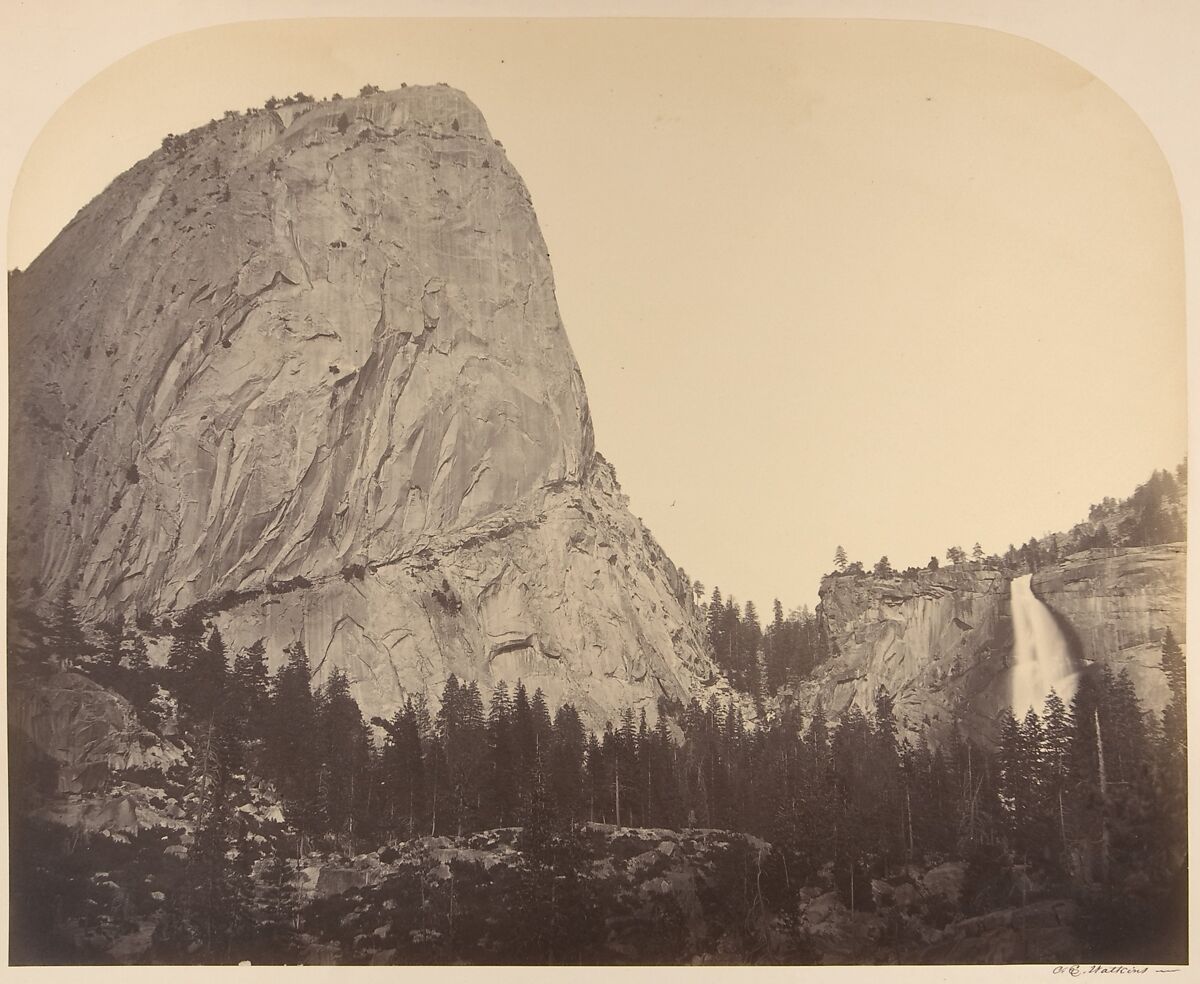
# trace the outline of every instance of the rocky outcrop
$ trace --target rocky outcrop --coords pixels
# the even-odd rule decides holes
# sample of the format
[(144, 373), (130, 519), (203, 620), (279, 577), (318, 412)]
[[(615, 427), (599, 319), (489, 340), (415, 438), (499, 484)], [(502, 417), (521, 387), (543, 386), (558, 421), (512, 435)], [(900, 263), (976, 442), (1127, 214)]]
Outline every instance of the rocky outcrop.
[[(994, 737), (997, 715), (1011, 703), (1013, 638), (1008, 574), (969, 563), (919, 573), (913, 578), (842, 575), (823, 579), (819, 613), (832, 653), (800, 690), (801, 699), (811, 708), (819, 701), (835, 718), (852, 704), (868, 709), (879, 686), (885, 686), (896, 699), (897, 716), (912, 729), (927, 723), (934, 742), (956, 721), (972, 735)], [(1182, 644), (1185, 627), (1185, 545), (1171, 545), (1098, 549), (1080, 552), (1037, 572), (1032, 579), (1033, 593), (1051, 610), (1085, 673), (1109, 664), (1115, 673), (1127, 667), (1146, 710), (1160, 712), (1170, 696), (1160, 667), (1162, 638), (1168, 626)]]
[(1090, 665), (1110, 665), (1115, 673), (1127, 668), (1147, 709), (1161, 711), (1169, 699), (1166, 677), (1161, 670), (1161, 643), (1168, 627), (1182, 644), (1186, 630), (1186, 544), (1179, 543), (1148, 547), (1126, 547), (1094, 549), (1072, 555), (1060, 563), (1037, 572), (1032, 579), (1033, 592), (1053, 611), (1080, 658)]
[(522, 676), (554, 698), (570, 697), (598, 727), (625, 705), (694, 692), (712, 676), (690, 596), (662, 552), (626, 508), (608, 468), (595, 456), (587, 397), (557, 309), (549, 258), (526, 188), (471, 101), (449, 86), (432, 86), (236, 115), (177, 138), (112, 182), (11, 285), (10, 546), (15, 601), (34, 607), (66, 585), (87, 616), (162, 614), (198, 604), (215, 609), (234, 643), (262, 637), (276, 665), (286, 644), (302, 637), (319, 668), (346, 667), (367, 713), (388, 713), (407, 692), (438, 688), (450, 672), (484, 681)]
[(630, 513), (606, 463), (599, 457), (588, 482), (544, 489), (470, 527), (420, 539), (409, 552), (393, 561), (347, 575), (334, 574), (302, 590), (262, 594), (216, 616), (227, 642), (235, 649), (266, 636), (272, 654), (282, 659), (281, 646), (302, 639), (319, 682), (336, 666), (347, 670), (355, 696), (368, 716), (388, 713), (410, 695), (425, 693), (436, 699), (450, 673), (484, 687), (521, 678), (530, 692), (540, 686), (551, 708), (571, 700), (587, 720), (601, 729), (624, 706), (644, 707), (653, 720), (658, 695), (684, 700), (692, 692), (717, 692), (721, 701), (730, 698), (729, 686), (713, 671), (687, 589), (657, 543)]
[(935, 964), (999, 964), (1074, 963), (1083, 959), (1084, 947), (1074, 928), (1078, 914), (1076, 902), (1066, 899), (1048, 899), (1024, 906), (995, 911), (955, 922), (945, 928), (939, 941), (920, 952), (920, 962)]
[[(772, 845), (752, 836), (725, 831), (622, 828), (590, 823), (581, 828), (571, 850), (572, 877), (553, 908), (561, 937), (570, 937), (570, 961), (617, 965), (683, 963), (799, 962), (812, 953), (798, 934), (775, 923), (778, 891), (783, 879)], [(319, 860), (304, 870), (301, 891), (308, 905), (298, 961), (305, 964), (426, 964), (444, 962), (446, 936), (453, 926), (454, 963), (505, 964), (522, 961), (522, 942), (537, 929), (513, 900), (520, 897), (529, 872), (523, 856), (520, 828), (502, 828), (460, 837), (421, 837), (374, 855)], [(756, 886), (748, 896), (741, 890), (744, 884)], [(587, 913), (568, 921), (563, 913)]]
[(874, 693), (882, 685), (895, 697), (897, 719), (913, 730), (927, 724), (934, 739), (959, 722), (973, 734), (991, 734), (997, 714), (1008, 704), (1011, 684), (1010, 655), (1012, 635), (1008, 577), (1000, 572), (967, 564), (918, 573), (915, 578), (843, 575), (826, 577), (821, 584), (819, 612), (832, 654), (801, 689), (802, 697), (811, 708), (819, 700), (828, 715), (837, 717), (853, 704), (865, 709), (873, 706)]
[(583, 384), (557, 311), (549, 261), (527, 191), (470, 101), (452, 88), (436, 86), (228, 119), (172, 142), (119, 178), (81, 213), (11, 286), (12, 439), (11, 550), (44, 589), (76, 582), (89, 610), (177, 608), (218, 593), (395, 558), (421, 534), (466, 526), (549, 482), (583, 479), (592, 463), (592, 434)]
[(128, 770), (146, 769), (162, 772), (185, 761), (181, 748), (141, 727), (128, 701), (79, 673), (59, 672), (42, 681), (17, 681), (10, 695), (9, 724), (44, 756), (57, 764), (57, 788), (59, 793), (88, 793), (104, 787), (113, 775)]

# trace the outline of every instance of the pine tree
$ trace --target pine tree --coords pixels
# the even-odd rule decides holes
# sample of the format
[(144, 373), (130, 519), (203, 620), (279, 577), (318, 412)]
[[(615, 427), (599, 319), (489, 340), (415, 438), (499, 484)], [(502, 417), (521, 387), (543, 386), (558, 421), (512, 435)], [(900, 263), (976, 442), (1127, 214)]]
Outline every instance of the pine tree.
[(129, 655), (130, 665), (128, 696), (142, 724), (153, 731), (159, 728), (162, 723), (152, 704), (158, 689), (153, 677), (147, 644), (142, 636), (138, 635), (134, 639)]
[(175, 693), (182, 713), (186, 716), (191, 712), (196, 692), (195, 668), (202, 663), (205, 649), (204, 639), (205, 627), (203, 621), (195, 611), (189, 610), (183, 613), (173, 630), (173, 640), (168, 654), (167, 667), (171, 690)]
[(1040, 718), (1031, 707), (1020, 724), (1019, 746), (1020, 776), (1017, 792), (1023, 801), (1020, 815), (1021, 823), (1016, 832), (1016, 842), (1018, 847), (1029, 854), (1044, 855), (1048, 842), (1050, 811), (1048, 805), (1044, 731)]
[(51, 621), (49, 640), (50, 646), (59, 659), (69, 666), (76, 666), (93, 655), (94, 649), (87, 640), (79, 613), (72, 602), (70, 588), (64, 585), (60, 592)]
[(843, 715), (830, 741), (830, 765), (833, 775), (832, 859), (834, 863), (834, 876), (844, 902), (855, 912), (871, 908), (870, 884), (864, 868), (873, 840), (872, 817), (875, 798), (867, 768), (869, 753), (871, 726), (863, 712), (854, 704)]
[(766, 689), (769, 694), (775, 695), (786, 682), (793, 662), (793, 639), (787, 623), (784, 618), (783, 609), (779, 600), (774, 599), (772, 622), (768, 629), (765, 645)]
[(757, 703), (761, 703), (762, 683), (759, 662), (759, 653), (762, 641), (762, 633), (755, 605), (752, 600), (747, 600), (740, 625), (741, 642), (739, 648), (740, 654), (743, 691), (751, 696)]
[(1056, 831), (1063, 854), (1068, 851), (1068, 814), (1070, 799), (1068, 793), (1068, 781), (1071, 745), (1073, 740), (1073, 723), (1062, 700), (1052, 688), (1046, 699), (1043, 719), (1045, 728), (1045, 774), (1047, 785), (1046, 796), (1049, 807), (1056, 820)]
[(589, 822), (596, 822), (603, 814), (608, 784), (606, 763), (600, 741), (594, 732), (588, 734), (585, 762), (587, 793), (587, 810)]
[(678, 760), (666, 717), (660, 712), (650, 742), (650, 769), (651, 785), (649, 810), (651, 825), (678, 828), (682, 822), (682, 800), (678, 772)]
[(391, 833), (412, 837), (424, 828), (429, 819), (423, 751), (414, 701), (410, 696), (387, 724), (373, 718), (373, 723), (382, 724), (386, 734), (381, 760), (382, 787), (385, 804), (383, 811), (385, 828)]
[(517, 814), (519, 790), (514, 760), (515, 751), (512, 730), (512, 707), (506, 683), (501, 680), (493, 692), (489, 707), (487, 727), (488, 741), (488, 814), (494, 817), (498, 826), (506, 826), (513, 822)]
[(100, 629), (104, 640), (102, 646), (102, 656), (109, 667), (115, 669), (121, 666), (123, 656), (122, 645), (124, 637), (124, 618), (119, 612), (114, 619), (101, 622)]
[(552, 725), (551, 717), (544, 693), (540, 688), (536, 689), (530, 704), (530, 713), (533, 727), (535, 755), (539, 750), (548, 754)]
[(522, 855), (523, 872), (517, 902), (521, 911), (520, 957), (527, 963), (581, 962), (594, 920), (582, 871), (584, 864), (582, 846), (575, 826), (556, 812), (546, 759), (540, 750), (534, 760), (530, 774), (528, 801), (524, 810), (527, 819), (517, 843)]
[(263, 641), (260, 639), (238, 653), (234, 660), (232, 672), (232, 685), (238, 708), (244, 719), (247, 733), (251, 740), (262, 739), (270, 700), (270, 680)]
[(1168, 627), (1163, 640), (1161, 665), (1168, 681), (1170, 700), (1162, 715), (1162, 729), (1159, 744), (1160, 775), (1158, 805), (1161, 816), (1162, 832), (1157, 839), (1163, 842), (1167, 870), (1173, 873), (1182, 869), (1185, 864), (1189, 828), (1188, 813), (1187, 701), (1186, 692), (1186, 672), (1183, 651)]
[(479, 829), (482, 824), (481, 810), (483, 797), (484, 762), (480, 753), (486, 743), (486, 727), (481, 696), (476, 682), (472, 681), (460, 691), (460, 729), (459, 748), (455, 756), (452, 779), (457, 800), (456, 807), (460, 831)]
[(894, 699), (886, 687), (879, 685), (874, 698), (874, 712), (871, 723), (866, 769), (866, 781), (875, 789), (875, 803), (871, 818), (871, 848), (885, 868), (903, 852), (904, 814), (905, 805), (901, 801), (901, 783), (897, 720), (894, 711)]
[(236, 714), (220, 693), (206, 708), (207, 717), (195, 719), (191, 732), (194, 756), (186, 805), (194, 836), (187, 853), (184, 881), (169, 918), (156, 930), (155, 947), (163, 957), (207, 963), (229, 962), (253, 930), (250, 908), (252, 893), (249, 864), (241, 848), (242, 830), (234, 804), (244, 791), (245, 777), (240, 772), (245, 749)]
[(463, 699), (466, 689), (461, 687), (456, 676), (451, 674), (444, 685), (441, 697), (441, 705), (434, 722), (437, 750), (435, 776), (435, 810), (444, 829), (461, 831), (462, 790), (457, 780), (460, 754), (470, 754), (463, 740)]
[(1122, 669), (1115, 679), (1110, 678), (1106, 703), (1106, 718), (1111, 724), (1111, 767), (1114, 781), (1124, 783), (1136, 782), (1145, 775), (1149, 760), (1149, 745), (1144, 714), (1132, 680), (1126, 668)]
[(725, 631), (725, 606), (719, 586), (714, 587), (707, 609), (707, 625), (709, 642), (715, 656), (725, 651), (724, 635)]
[(287, 662), (277, 672), (274, 682), (266, 746), (268, 766), (289, 817), (301, 831), (311, 835), (323, 827), (318, 785), (320, 764), (314, 739), (317, 726), (317, 707), (310, 681), (311, 671), (303, 642), (298, 641), (286, 650)]
[(549, 779), (556, 815), (573, 824), (581, 820), (584, 807), (582, 796), (584, 789), (584, 758), (585, 750), (584, 729), (578, 713), (572, 704), (568, 703), (560, 707), (555, 717), (553, 729), (553, 738), (549, 759)]
[(370, 744), (360, 709), (351, 692), (348, 678), (342, 669), (334, 668), (319, 705), (317, 725), (318, 790), (320, 798), (320, 813), (325, 829), (348, 844), (352, 844), (357, 827), (361, 832), (367, 812), (367, 799), (370, 786)]
[[(625, 707), (621, 715), (621, 726), (616, 734), (614, 772), (614, 811), (618, 815), (617, 825), (635, 826), (634, 807), (639, 791), (637, 760), (637, 732), (631, 708)], [(617, 807), (618, 800), (620, 804), (619, 811)]]
[(726, 602), (722, 622), (720, 640), (723, 648), (716, 651), (717, 661), (726, 671), (733, 686), (740, 690), (745, 690), (745, 669), (742, 658), (741, 621), (740, 607), (731, 595)]
[(1026, 778), (1024, 774), (1024, 744), (1020, 725), (1010, 711), (1006, 710), (1001, 716), (998, 753), (1000, 769), (998, 791), (1007, 821), (1007, 829), (1014, 841), (1021, 841), (1027, 828), (1028, 791)]
[(223, 701), (226, 689), (227, 661), (226, 649), (219, 629), (214, 628), (206, 645), (201, 647), (191, 663), (188, 675), (190, 682), (187, 688), (189, 698), (188, 711), (196, 719), (202, 721), (211, 717), (219, 703)]
[(1186, 778), (1187, 746), (1187, 719), (1186, 666), (1182, 650), (1169, 627), (1165, 633), (1161, 649), (1161, 667), (1167, 678), (1170, 695), (1169, 703), (1163, 713), (1163, 739), (1166, 757), (1180, 777)]

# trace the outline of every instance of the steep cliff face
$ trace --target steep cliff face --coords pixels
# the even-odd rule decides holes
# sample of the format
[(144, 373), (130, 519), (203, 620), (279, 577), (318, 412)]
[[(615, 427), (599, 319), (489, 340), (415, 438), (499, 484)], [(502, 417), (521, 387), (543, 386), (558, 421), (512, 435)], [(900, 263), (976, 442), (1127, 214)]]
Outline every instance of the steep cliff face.
[[(822, 582), (820, 612), (833, 654), (801, 689), (801, 698), (812, 707), (819, 698), (827, 712), (836, 716), (853, 704), (870, 708), (876, 689), (883, 684), (896, 698), (896, 714), (911, 728), (928, 722), (935, 740), (957, 720), (969, 732), (986, 738), (995, 735), (996, 716), (1011, 703), (1013, 641), (1010, 582), (1007, 574), (968, 564), (919, 573), (916, 580), (865, 575), (828, 577)], [(1185, 625), (1185, 549), (1183, 544), (1082, 551), (1032, 576), (1033, 593), (1050, 608), (1084, 672), (1096, 672), (1106, 664), (1116, 673), (1128, 667), (1146, 710), (1160, 713), (1170, 697), (1160, 665), (1162, 637), (1169, 626), (1182, 643)]]
[(922, 571), (915, 580), (864, 575), (826, 577), (821, 584), (819, 613), (830, 641), (831, 658), (819, 666), (801, 693), (811, 706), (819, 699), (827, 713), (837, 717), (853, 704), (865, 709), (873, 706), (874, 693), (881, 684), (895, 697), (897, 718), (913, 729), (927, 723), (935, 739), (959, 722), (972, 733), (990, 734), (997, 714), (1008, 704), (1011, 679), (1009, 661), (1012, 639), (1008, 578), (999, 572), (961, 565), (936, 571)]
[[(484, 679), (521, 674), (579, 698), (585, 680), (596, 710), (692, 690), (711, 675), (688, 597), (669, 562), (627, 511), (605, 467), (596, 463), (584, 386), (560, 320), (547, 251), (527, 191), (470, 100), (450, 87), (432, 86), (232, 117), (176, 139), (114, 181), (11, 286), (11, 390), (10, 549), (17, 601), (33, 605), (67, 585), (87, 615), (170, 611), (223, 597), (244, 602), (221, 616), (235, 640), (264, 636), (274, 660), (294, 638), (303, 638), (319, 666), (346, 665), (367, 710), (384, 712), (413, 687), (438, 687), (449, 671)], [(432, 600), (444, 577), (462, 609)]]
[(1145, 705), (1149, 710), (1162, 711), (1169, 699), (1166, 678), (1160, 668), (1162, 639), (1168, 627), (1182, 644), (1186, 630), (1186, 544), (1179, 543), (1156, 546), (1095, 549), (1081, 552), (1035, 574), (1032, 581), (1033, 592), (1055, 613), (1081, 659), (1093, 665), (1110, 665), (1115, 673), (1127, 668)]
[(335, 666), (345, 668), (365, 714), (386, 714), (410, 694), (427, 693), (436, 698), (448, 674), (479, 681), (481, 688), (521, 678), (530, 691), (541, 686), (551, 707), (569, 700), (598, 728), (626, 706), (645, 708), (653, 720), (658, 695), (684, 700), (691, 694), (715, 690), (724, 701), (731, 693), (708, 659), (689, 592), (656, 542), (629, 511), (606, 462), (598, 456), (588, 483), (549, 486), (469, 527), (423, 538), (400, 558), (356, 574), (327, 576), (306, 590), (261, 594), (218, 616), (224, 637), (236, 648), (265, 636), (274, 647), (303, 639), (319, 681)]
[(47, 588), (75, 579), (91, 606), (177, 607), (221, 591), (394, 558), (421, 533), (465, 526), (550, 481), (583, 479), (592, 459), (592, 437), (583, 385), (558, 315), (548, 257), (527, 192), (469, 100), (449, 87), (435, 87), (313, 106), (289, 121), (274, 112), (225, 121), (138, 164), (90, 204), (12, 287), (13, 436), (12, 550)]

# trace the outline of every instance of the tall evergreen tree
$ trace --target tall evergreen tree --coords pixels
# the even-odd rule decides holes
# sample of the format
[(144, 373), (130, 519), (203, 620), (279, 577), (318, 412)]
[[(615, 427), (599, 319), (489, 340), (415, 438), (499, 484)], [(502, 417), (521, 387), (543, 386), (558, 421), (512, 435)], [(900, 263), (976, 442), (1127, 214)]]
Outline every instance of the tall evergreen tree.
[(154, 707), (154, 699), (157, 694), (158, 688), (153, 678), (153, 671), (146, 642), (140, 634), (134, 638), (129, 655), (130, 671), (128, 689), (128, 696), (142, 724), (152, 730), (158, 729), (162, 723)]
[(530, 713), (532, 722), (534, 738), (534, 752), (542, 751), (548, 755), (552, 730), (552, 720), (544, 694), (541, 689), (537, 688), (530, 703)]
[(205, 650), (205, 626), (201, 617), (193, 610), (187, 610), (179, 618), (172, 631), (173, 637), (167, 660), (167, 667), (171, 690), (175, 693), (181, 711), (185, 714), (190, 713), (195, 695), (195, 670), (202, 663)]
[(488, 793), (489, 815), (494, 817), (498, 826), (507, 826), (516, 820), (519, 802), (519, 786), (516, 768), (512, 718), (512, 707), (507, 684), (501, 680), (494, 689), (489, 706), (487, 726), (488, 756)]
[(1167, 678), (1170, 696), (1168, 704), (1163, 713), (1163, 740), (1167, 759), (1182, 778), (1186, 778), (1187, 744), (1187, 717), (1186, 668), (1182, 649), (1169, 627), (1164, 634), (1161, 650), (1161, 667)]
[(57, 657), (69, 666), (78, 665), (93, 655), (94, 648), (87, 639), (79, 613), (73, 604), (70, 588), (64, 585), (60, 592), (51, 617), (49, 639), (50, 647)]
[(886, 687), (879, 685), (874, 696), (874, 712), (871, 723), (866, 769), (866, 780), (875, 790), (875, 803), (870, 820), (871, 838), (870, 848), (886, 870), (901, 856), (906, 822), (906, 803), (902, 799), (901, 776), (897, 722), (894, 709), (894, 699)]
[(390, 723), (384, 725), (386, 736), (381, 757), (381, 765), (384, 805), (383, 811), (385, 828), (392, 834), (413, 837), (426, 828), (429, 818), (423, 750), (413, 698), (408, 697), (402, 709), (396, 712)]
[(709, 642), (714, 654), (722, 654), (726, 648), (724, 640), (726, 625), (726, 609), (719, 586), (714, 587), (707, 609), (706, 616)]
[(740, 647), (743, 691), (761, 704), (762, 684), (759, 657), (763, 635), (755, 605), (752, 600), (748, 600), (745, 606), (740, 627), (741, 641)]
[(286, 650), (287, 661), (275, 675), (266, 745), (268, 766), (289, 817), (301, 831), (311, 835), (322, 829), (323, 823), (319, 793), (319, 759), (313, 738), (317, 728), (317, 706), (311, 687), (311, 673), (307, 653), (302, 641), (298, 640)]
[(367, 818), (370, 789), (371, 746), (365, 724), (358, 705), (351, 693), (348, 677), (339, 667), (332, 672), (320, 704), (317, 724), (318, 792), (320, 799), (320, 813), (325, 829), (349, 845), (353, 843), (356, 828), (361, 831)]
[(117, 668), (121, 666), (123, 657), (124, 625), (124, 618), (119, 612), (113, 619), (102, 622), (100, 628), (103, 639), (101, 650), (103, 658), (109, 667)]
[(187, 711), (199, 721), (208, 720), (215, 714), (218, 706), (223, 703), (226, 695), (227, 652), (219, 629), (214, 628), (206, 645), (200, 648), (193, 659), (187, 672), (188, 683), (185, 691), (188, 696)]
[(244, 718), (247, 735), (253, 740), (262, 739), (265, 729), (270, 699), (270, 680), (263, 641), (260, 639), (238, 653), (234, 660), (232, 671), (232, 684), (238, 709)]
[(549, 780), (556, 814), (568, 823), (575, 824), (583, 818), (584, 767), (585, 744), (584, 729), (578, 713), (572, 704), (568, 703), (560, 707), (555, 717), (553, 729), (553, 739), (549, 757)]
[[(219, 696), (196, 718), (191, 731), (194, 754), (186, 804), (194, 835), (187, 853), (183, 883), (172, 903), (168, 918), (156, 929), (155, 946), (161, 956), (183, 962), (221, 963), (236, 959), (238, 947), (248, 939), (252, 930), (251, 903), (253, 891), (247, 857), (239, 848), (244, 834), (234, 804), (244, 792), (245, 777), (241, 773), (244, 749), (236, 712)], [(218, 633), (216, 650), (224, 651)]]
[(608, 783), (606, 762), (600, 741), (594, 731), (588, 735), (585, 761), (587, 800), (587, 814), (590, 822), (597, 822), (604, 814), (604, 806), (607, 796)]
[(786, 683), (793, 660), (792, 655), (793, 643), (780, 601), (775, 599), (773, 605), (773, 617), (764, 642), (765, 686), (768, 693), (774, 695)]
[(1062, 700), (1052, 688), (1045, 702), (1044, 719), (1046, 799), (1051, 813), (1055, 820), (1055, 831), (1062, 854), (1068, 852), (1068, 813), (1070, 801), (1068, 785), (1071, 746), (1073, 739), (1073, 723)]

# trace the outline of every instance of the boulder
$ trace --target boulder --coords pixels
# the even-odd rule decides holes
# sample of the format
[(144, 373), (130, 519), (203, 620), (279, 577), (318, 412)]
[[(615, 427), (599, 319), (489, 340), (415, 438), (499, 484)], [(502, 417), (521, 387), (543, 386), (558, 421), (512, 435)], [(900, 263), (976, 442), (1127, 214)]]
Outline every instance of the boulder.
[(818, 925), (832, 921), (848, 913), (837, 892), (827, 892), (810, 901), (803, 909), (804, 921), (810, 925)]
[(920, 900), (921, 894), (914, 884), (906, 882), (892, 887), (892, 896), (893, 904), (902, 909), (908, 909), (917, 905)]
[(316, 894), (322, 897), (341, 893), (376, 883), (380, 878), (379, 870), (363, 867), (341, 866), (321, 866), (318, 871), (315, 888)]
[(942, 963), (1076, 963), (1082, 958), (1082, 945), (1071, 929), (1076, 910), (1074, 903), (1067, 900), (1044, 900), (1022, 907), (999, 910), (954, 923), (946, 927), (939, 940), (921, 951), (920, 958), (923, 962)]
[(922, 886), (926, 893), (942, 898), (955, 905), (959, 904), (965, 880), (966, 866), (964, 862), (953, 861), (944, 863), (926, 872), (922, 877)]
[(58, 791), (64, 793), (86, 793), (102, 788), (114, 773), (129, 769), (149, 769), (164, 771), (185, 761), (182, 750), (141, 727), (129, 701), (77, 672), (63, 671), (44, 679), (24, 679), (14, 682), (10, 698), (10, 721), (39, 751), (58, 764)]

